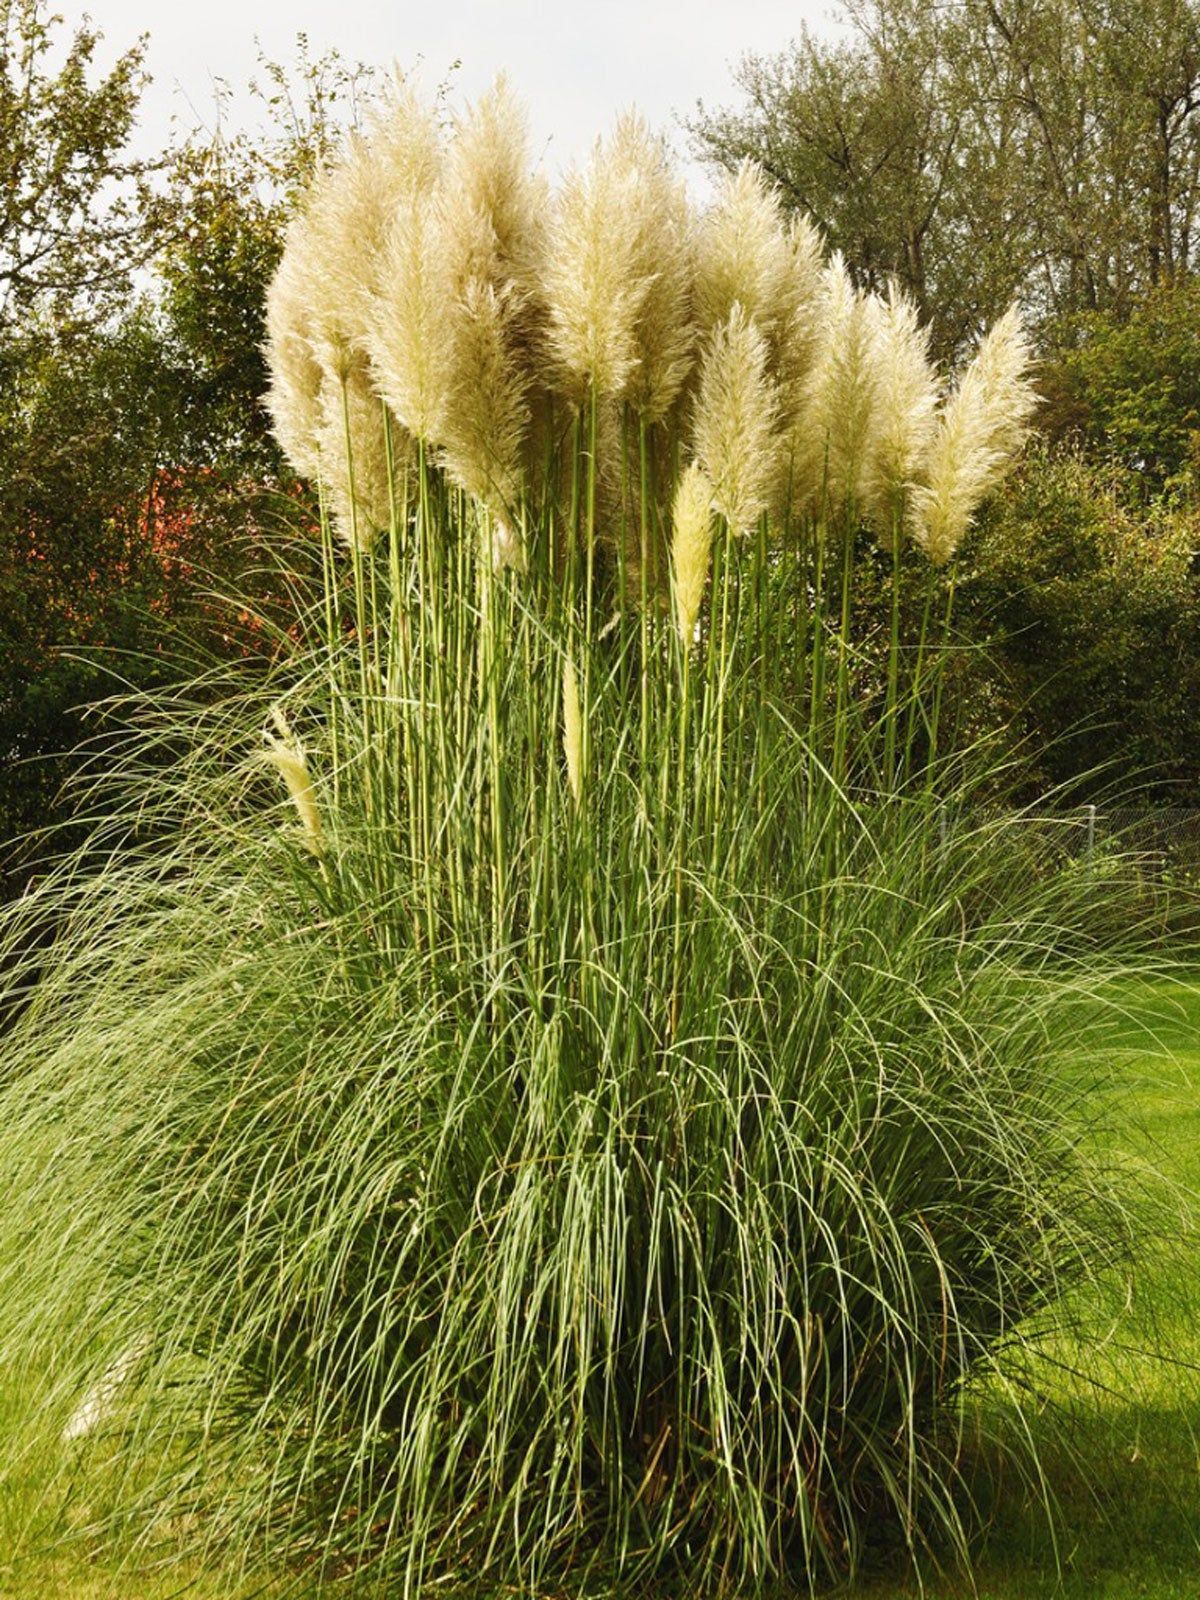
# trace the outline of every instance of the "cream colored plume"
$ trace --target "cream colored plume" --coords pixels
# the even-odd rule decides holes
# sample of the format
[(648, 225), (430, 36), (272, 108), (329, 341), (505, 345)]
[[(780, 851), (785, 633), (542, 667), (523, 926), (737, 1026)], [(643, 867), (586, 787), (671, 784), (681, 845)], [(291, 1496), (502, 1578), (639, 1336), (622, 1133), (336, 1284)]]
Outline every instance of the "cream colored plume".
[(529, 571), (528, 553), (521, 532), (500, 518), (491, 518), (490, 523), (490, 553), (493, 570), (499, 572), (508, 569), (523, 575)]
[(665, 145), (639, 116), (630, 113), (619, 120), (612, 141), (612, 161), (624, 171), (634, 278), (647, 284), (634, 324), (635, 359), (626, 387), (626, 396), (647, 423), (659, 422), (669, 410), (694, 364), (694, 328), (692, 322), (692, 293), (694, 269), (694, 229), (685, 187), (672, 171)]
[(929, 331), (921, 326), (915, 306), (893, 289), (880, 307), (877, 331), (877, 420), (867, 474), (866, 497), (872, 520), (888, 538), (903, 527), (908, 499), (927, 462), (935, 431), (941, 381), (929, 358)]
[(373, 118), (367, 133), (352, 132), (340, 159), (317, 175), (306, 197), (299, 221), (303, 279), (312, 342), (322, 363), (337, 375), (352, 351), (363, 347), (373, 298), (379, 287), (385, 239), (407, 194), (429, 188), (440, 165), (439, 134), (435, 118), (411, 91), (399, 85)]
[(526, 118), (502, 78), (456, 123), (438, 200), (443, 228), (442, 244), (451, 304), (448, 355), (452, 365), (452, 389), (441, 459), (452, 479), (490, 508), (497, 520), (511, 525), (521, 482), (522, 455), (530, 419), (529, 393), (536, 375), (532, 358), (539, 342), (537, 281), (544, 250), (546, 198), (545, 185), (530, 172)]
[(373, 304), (366, 345), (388, 405), (407, 430), (430, 446), (442, 440), (453, 399), (453, 305), (448, 289), (444, 240), (435, 194), (417, 190), (407, 197), (390, 230), (382, 251), (381, 288)]
[(940, 414), (931, 448), (925, 482), (914, 491), (911, 524), (913, 539), (935, 565), (944, 565), (957, 551), (985, 497), (1003, 480), (1026, 436), (1036, 400), (1031, 380), (1032, 352), (1019, 311), (1014, 306), (992, 329), (963, 373)]
[(762, 332), (740, 303), (735, 303), (725, 322), (711, 336), (702, 360), (693, 426), (693, 443), (696, 456), (712, 486), (712, 504), (737, 533), (751, 529), (766, 505), (778, 462), (778, 442), (774, 433), (778, 410), (778, 394), (768, 371), (768, 344)]
[(453, 397), (453, 310), (443, 222), (438, 196), (438, 170), (420, 163), (398, 184), (392, 217), (380, 243), (376, 288), (369, 305), (364, 341), (381, 390), (395, 416), (413, 436), (433, 446), (442, 440)]
[(519, 492), (521, 449), (529, 419), (524, 380), (512, 338), (514, 292), (511, 285), (501, 288), (480, 278), (469, 280), (456, 306), (453, 329), (454, 379), (452, 402), (444, 430), (442, 459), (449, 477), (501, 518), (512, 518)]
[[(374, 387), (375, 374), (366, 358), (354, 350), (342, 377), (326, 376), (321, 390), (320, 470), (332, 516), (342, 537), (365, 551), (370, 548), (379, 533), (391, 525), (392, 496), (384, 406)], [(404, 430), (393, 429), (393, 447), (399, 452)]]
[(502, 518), (511, 519), (519, 485), (521, 449), (528, 420), (528, 376), (523, 364), (529, 337), (529, 286), (540, 254), (545, 206), (542, 186), (529, 175), (525, 121), (502, 79), (457, 121), (439, 169), (424, 167), (400, 195), (383, 251), (383, 268), (369, 326), (368, 343), (388, 404), (403, 423), (429, 446), (452, 480)]
[(60, 1437), (64, 1443), (90, 1436), (113, 1414), (121, 1391), (128, 1382), (137, 1366), (150, 1349), (149, 1339), (143, 1336), (137, 1339), (123, 1350), (87, 1392), (62, 1430)]
[[(380, 375), (374, 366), (368, 335), (381, 273), (386, 265), (385, 242), (403, 194), (431, 181), (439, 163), (437, 123), (411, 93), (401, 88), (390, 98), (373, 123), (369, 137), (353, 134), (342, 159), (316, 177), (290, 235), (268, 298), (268, 353), (272, 374), (270, 405), (279, 440), (300, 472), (324, 480), (339, 531), (365, 545), (390, 519), (390, 494)], [(400, 425), (391, 429), (394, 459), (404, 459), (410, 442)], [(349, 413), (349, 456), (345, 414)]]
[(549, 198), (546, 183), (532, 171), (527, 116), (503, 75), (498, 76), (491, 88), (456, 119), (447, 152), (445, 177), (441, 190), (448, 245), (453, 262), (454, 292), (461, 292), (471, 278), (515, 287), (514, 300), (528, 298), (536, 289), (544, 252)]
[(709, 333), (725, 325), (737, 303), (770, 340), (790, 310), (789, 287), (795, 260), (779, 198), (757, 164), (748, 159), (724, 179), (715, 202), (700, 220), (696, 234), (695, 314), (702, 333)]
[(573, 661), (568, 656), (564, 659), (562, 692), (563, 710), (563, 742), (569, 786), (576, 805), (581, 804), (583, 781), (583, 734), (582, 715), (577, 675)]
[(671, 561), (675, 592), (677, 625), (681, 642), (686, 650), (692, 644), (709, 570), (713, 529), (713, 487), (700, 465), (693, 463), (682, 472), (673, 500)]
[(825, 268), (820, 308), (821, 332), (813, 366), (804, 385), (793, 421), (785, 471), (790, 474), (792, 503), (834, 516), (864, 500), (879, 424), (879, 372), (878, 359), (879, 301), (855, 290), (839, 254)]
[(587, 167), (569, 172), (560, 191), (552, 222), (543, 277), (543, 291), (547, 307), (549, 346), (561, 373), (562, 385), (573, 399), (581, 399), (590, 385), (602, 397), (623, 394), (639, 363), (638, 320), (651, 285), (642, 251), (637, 219), (639, 178), (618, 144), (597, 142)]
[(803, 387), (811, 372), (820, 341), (825, 290), (824, 246), (821, 234), (808, 217), (797, 214), (789, 219), (787, 230), (789, 265), (781, 296), (782, 311), (774, 335), (774, 362), (786, 414), (793, 417), (803, 395)]
[(281, 262), (269, 286), (266, 302), (266, 334), (265, 351), (270, 377), (267, 405), (276, 439), (296, 471), (302, 476), (317, 479), (321, 469), (319, 440), (322, 423), (321, 394), (324, 374), (312, 340), (312, 315), (307, 283), (302, 219), (290, 225)]
[[(344, 538), (368, 547), (377, 532), (390, 523), (391, 497), (383, 408), (368, 360), (314, 290), (313, 238), (302, 219), (291, 231), (285, 252), (268, 294), (267, 353), (273, 379), (268, 399), (277, 438), (297, 471), (324, 484), (332, 516)], [(408, 446), (403, 430), (395, 427), (392, 440), (395, 459), (402, 459)]]
[(267, 734), (267, 747), (263, 758), (277, 770), (283, 779), (300, 820), (308, 847), (315, 853), (320, 853), (322, 842), (320, 817), (303, 747), (293, 734), (281, 709), (277, 707), (271, 712), (276, 734)]

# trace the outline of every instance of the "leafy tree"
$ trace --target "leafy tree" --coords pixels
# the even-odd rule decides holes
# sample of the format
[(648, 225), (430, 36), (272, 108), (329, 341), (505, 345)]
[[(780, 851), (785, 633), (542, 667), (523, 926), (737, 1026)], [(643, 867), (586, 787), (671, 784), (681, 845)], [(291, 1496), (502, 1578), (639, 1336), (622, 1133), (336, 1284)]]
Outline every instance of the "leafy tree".
[(1192, 498), (1200, 487), (1200, 283), (1188, 279), (1160, 287), (1141, 299), (1125, 322), (1097, 313), (1078, 319), (1064, 334), (1064, 352), (1046, 367), (1042, 383), (1048, 397), (1042, 425), (1049, 437), (1080, 447), (1115, 468), (1123, 495), (1133, 504), (1148, 504), (1167, 491), (1178, 499)]
[(718, 166), (731, 166), (748, 154), (761, 160), (794, 203), (812, 213), (864, 282), (897, 277), (934, 322), (941, 351), (952, 351), (1018, 294), (1047, 323), (1098, 310), (1125, 316), (1142, 293), (1194, 271), (1200, 150), (1200, 7), (1195, 0), (844, 0), (849, 39), (831, 43), (804, 31), (782, 54), (745, 58), (736, 76), (742, 102), (715, 112), (700, 106), (689, 124), (699, 153)]
[(1121, 468), (1097, 464), (1080, 455), (1044, 449), (1036, 450), (990, 513), (970, 553), (959, 589), (959, 615), (965, 641), (986, 651), (965, 655), (969, 670), (960, 691), (969, 698), (992, 700), (994, 715), (1029, 736), (1038, 756), (1043, 787), (1094, 771), (1097, 786), (1140, 783), (1163, 795), (1193, 791), (1200, 782), (1200, 576), (1194, 554), (1200, 542), (1200, 511), (1161, 496), (1147, 508), (1133, 508)]
[(88, 23), (76, 29), (60, 65), (54, 66), (57, 18), (49, 15), (43, 0), (0, 0), (0, 338), (31, 315), (95, 323), (130, 290), (134, 273), (153, 247), (143, 228), (143, 207), (152, 165), (128, 154), (128, 143), (145, 83), (145, 38), (122, 54), (108, 74), (93, 85), (88, 76), (101, 35)]
[(0, 63), (0, 174), (9, 211), (0, 244), (0, 722), (3, 733), (0, 839), (61, 816), (55, 801), (84, 726), (77, 706), (111, 693), (115, 681), (144, 686), (179, 670), (168, 658), (174, 649), (244, 650), (257, 644), (203, 597), (206, 584), (245, 588), (258, 561), (254, 536), (294, 484), (282, 471), (264, 410), (263, 301), (291, 204), (307, 176), (370, 91), (364, 74), (334, 56), (312, 60), (303, 45), (294, 70), (265, 62), (260, 93), (272, 121), (256, 139), (193, 136), (148, 164), (130, 158), (128, 144), (145, 80), (143, 40), (93, 87), (89, 72), (99, 34), (85, 26), (65, 46), (42, 0), (3, 0), (3, 53)]

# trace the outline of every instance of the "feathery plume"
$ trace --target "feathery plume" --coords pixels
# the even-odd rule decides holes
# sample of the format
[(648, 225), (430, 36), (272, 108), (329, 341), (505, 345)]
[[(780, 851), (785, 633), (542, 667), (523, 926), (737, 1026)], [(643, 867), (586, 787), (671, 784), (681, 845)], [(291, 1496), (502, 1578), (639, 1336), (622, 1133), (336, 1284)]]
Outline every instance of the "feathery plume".
[[(320, 448), (321, 471), (333, 518), (343, 538), (367, 551), (380, 532), (391, 525), (392, 494), (383, 404), (374, 387), (375, 374), (365, 357), (355, 350), (340, 377), (326, 376), (322, 386)], [(403, 429), (394, 429), (394, 446), (404, 438)]]
[(447, 155), (442, 200), (449, 252), (454, 268), (453, 292), (461, 293), (470, 279), (476, 278), (502, 285), (511, 281), (516, 287), (513, 302), (524, 302), (534, 293), (544, 250), (547, 208), (547, 184), (531, 171), (527, 117), (503, 74), (498, 76), (489, 90), (456, 119)]
[(511, 517), (518, 494), (520, 453), (529, 420), (524, 381), (510, 337), (513, 285), (501, 288), (480, 279), (471, 279), (455, 309), (454, 329), (455, 382), (445, 426), (442, 459), (451, 479), (501, 517)]
[(765, 506), (777, 461), (777, 443), (774, 432), (778, 409), (777, 390), (767, 371), (768, 349), (766, 338), (739, 301), (711, 337), (702, 360), (693, 427), (694, 453), (712, 485), (712, 503), (738, 533), (750, 529)]
[(400, 83), (371, 124), (369, 137), (355, 140), (341, 174), (341, 187), (336, 203), (319, 205), (315, 230), (327, 264), (327, 281), (353, 319), (349, 332), (356, 347), (365, 353), (370, 366), (369, 385), (386, 399), (396, 419), (415, 437), (425, 436), (437, 391), (435, 379), (417, 363), (416, 379), (403, 361), (415, 358), (413, 326), (426, 335), (428, 348), (436, 352), (441, 329), (434, 314), (432, 328), (426, 331), (423, 317), (431, 316), (430, 284), (420, 275), (434, 249), (426, 226), (429, 201), (442, 171), (443, 153), (436, 118), (409, 88)]
[(813, 506), (836, 515), (843, 505), (860, 503), (864, 496), (878, 422), (878, 301), (855, 290), (840, 255), (834, 256), (824, 272), (821, 302), (821, 333), (816, 355), (793, 420), (787, 463), (793, 504)]
[(578, 401), (590, 385), (599, 395), (621, 395), (638, 365), (637, 322), (651, 284), (639, 252), (636, 193), (639, 180), (620, 151), (598, 140), (587, 167), (569, 172), (562, 186), (552, 222), (542, 288), (548, 309), (549, 348), (561, 371), (564, 389)]
[(60, 1437), (65, 1444), (89, 1436), (112, 1414), (120, 1392), (149, 1348), (149, 1342), (144, 1336), (127, 1346), (117, 1357), (88, 1391), (62, 1430)]
[(530, 361), (541, 330), (533, 292), (542, 251), (546, 207), (544, 185), (530, 174), (526, 121), (503, 77), (457, 122), (438, 199), (448, 324), (444, 345), (451, 384), (440, 458), (451, 478), (490, 509), (498, 521), (510, 524), (521, 481), (521, 456), (530, 421), (529, 393), (535, 378)]
[(501, 519), (495, 517), (491, 523), (491, 547), (490, 551), (493, 570), (497, 573), (506, 569), (514, 571), (520, 575), (526, 575), (529, 569), (528, 552), (520, 532)]
[(890, 539), (903, 523), (907, 500), (927, 459), (935, 431), (941, 381), (929, 358), (929, 331), (920, 325), (915, 305), (893, 288), (880, 308), (877, 326), (877, 423), (867, 470), (866, 497), (873, 523)]
[(434, 188), (415, 182), (402, 197), (380, 248), (379, 288), (371, 301), (364, 339), (384, 399), (405, 428), (430, 445), (442, 441), (453, 396), (453, 325), (442, 226)]
[(266, 735), (267, 743), (264, 760), (275, 768), (283, 779), (301, 822), (308, 847), (314, 854), (319, 854), (322, 847), (320, 817), (303, 747), (293, 734), (281, 709), (275, 706), (271, 715), (277, 733)]
[(435, 117), (411, 89), (398, 83), (371, 121), (367, 133), (352, 132), (343, 160), (314, 185), (306, 216), (316, 266), (314, 288), (317, 310), (329, 333), (356, 347), (364, 341), (374, 298), (382, 284), (384, 241), (409, 196), (431, 190), (441, 166), (440, 136)]
[(786, 413), (793, 414), (801, 396), (803, 384), (812, 368), (819, 342), (824, 291), (824, 248), (821, 233), (807, 216), (796, 214), (789, 219), (786, 236), (789, 254), (789, 264), (781, 295), (782, 310), (774, 337), (774, 361)]
[(942, 410), (931, 445), (925, 481), (914, 490), (911, 525), (913, 539), (935, 565), (942, 566), (956, 553), (983, 500), (1003, 479), (1024, 440), (1037, 401), (1030, 379), (1032, 352), (1019, 310), (1015, 306), (994, 326), (963, 373)]
[(307, 283), (302, 219), (290, 224), (280, 263), (267, 291), (265, 352), (270, 376), (267, 405), (276, 439), (299, 475), (316, 479), (320, 474), (321, 393), (324, 373), (311, 339), (312, 321)]
[(672, 173), (664, 142), (652, 134), (642, 117), (630, 113), (619, 120), (612, 141), (612, 160), (626, 172), (628, 216), (635, 279), (647, 284), (634, 325), (635, 358), (626, 387), (627, 398), (647, 423), (659, 422), (670, 409), (693, 365), (694, 328), (691, 319), (694, 246), (692, 218), (684, 184)]
[[(386, 254), (383, 245), (402, 195), (431, 182), (439, 161), (437, 123), (411, 93), (400, 88), (374, 122), (370, 139), (354, 134), (341, 161), (319, 174), (289, 235), (284, 255), (268, 295), (268, 357), (273, 375), (270, 404), (278, 438), (299, 471), (324, 480), (335, 519), (343, 536), (368, 544), (376, 532), (390, 522), (390, 484), (379, 373), (374, 370), (369, 334)], [(410, 442), (403, 427), (395, 426), (392, 439), (394, 460), (407, 454)]]
[(581, 804), (582, 792), (582, 765), (583, 757), (582, 716), (577, 676), (574, 664), (569, 656), (564, 659), (562, 696), (563, 702), (563, 742), (569, 786), (576, 805)]
[(675, 589), (677, 624), (682, 645), (686, 650), (693, 641), (709, 568), (713, 532), (713, 486), (700, 466), (693, 462), (682, 472), (673, 501), (671, 558)]
[(747, 158), (723, 183), (715, 203), (702, 218), (697, 231), (695, 293), (697, 321), (703, 334), (725, 325), (737, 303), (770, 339), (789, 309), (788, 287), (793, 267), (793, 255), (777, 191), (768, 182), (758, 164)]

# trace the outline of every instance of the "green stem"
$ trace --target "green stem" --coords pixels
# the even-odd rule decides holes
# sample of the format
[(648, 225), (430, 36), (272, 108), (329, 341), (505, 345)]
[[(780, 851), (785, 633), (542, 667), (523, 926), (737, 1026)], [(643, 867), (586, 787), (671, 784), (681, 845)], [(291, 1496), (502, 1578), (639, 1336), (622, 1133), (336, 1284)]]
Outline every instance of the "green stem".
[(900, 633), (901, 566), (901, 525), (898, 512), (893, 515), (891, 542), (892, 556), (890, 638), (885, 716), (884, 789), (889, 793), (894, 791), (896, 784), (896, 753), (898, 730), (898, 700)]

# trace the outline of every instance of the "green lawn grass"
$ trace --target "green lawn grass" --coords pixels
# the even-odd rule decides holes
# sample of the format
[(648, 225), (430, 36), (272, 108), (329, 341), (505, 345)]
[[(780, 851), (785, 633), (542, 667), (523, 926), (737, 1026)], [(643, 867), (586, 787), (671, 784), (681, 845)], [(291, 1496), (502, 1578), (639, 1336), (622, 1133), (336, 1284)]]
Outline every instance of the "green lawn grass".
[[(1200, 983), (1162, 981), (1123, 988), (1124, 1021), (1108, 1038), (1124, 1118), (1123, 1154), (1179, 1186), (1170, 1199), (1179, 1224), (1138, 1263), (1131, 1311), (1100, 1304), (1089, 1311), (1080, 1349), (1061, 1352), (1068, 1362), (1082, 1353), (1103, 1387), (1084, 1391), (1077, 1381), (1052, 1376), (1049, 1385), (1060, 1402), (1033, 1419), (1060, 1507), (1056, 1542), (1036, 1494), (1011, 1483), (997, 1485), (991, 1527), (982, 1549), (975, 1593), (986, 1600), (1200, 1600), (1200, 1259), (1190, 1218), (1192, 1193), (1200, 1197)], [(202, 1600), (263, 1594), (261, 1584), (235, 1585), (202, 1572), (115, 1568), (39, 1547), (26, 1532), (44, 1491), (44, 1477), (32, 1468), (24, 1479), (0, 1487), (0, 1600), (163, 1600), (183, 1592)], [(878, 1576), (856, 1588), (860, 1600), (916, 1600), (916, 1582)], [(934, 1600), (961, 1600), (973, 1592), (967, 1581), (928, 1576), (924, 1593)], [(18, 1402), (12, 1394), (0, 1397), (0, 1426)]]
[[(976, 1576), (978, 1600), (1200, 1600), (1200, 1260), (1195, 1223), (1200, 1220), (1200, 983), (1163, 981), (1123, 988), (1126, 1022), (1112, 1030), (1109, 1045), (1126, 1129), (1121, 1142), (1132, 1162), (1160, 1172), (1174, 1187), (1162, 1194), (1163, 1209), (1179, 1223), (1137, 1266), (1131, 1307), (1096, 1306), (1086, 1320), (1080, 1350), (1062, 1352), (1092, 1366), (1100, 1389), (1050, 1378), (1069, 1413), (1064, 1417), (1052, 1408), (1033, 1425), (1046, 1435), (1041, 1447), (1060, 1508), (1057, 1548), (1036, 1495), (1001, 1489)], [(917, 1584), (882, 1581), (861, 1587), (862, 1600), (908, 1600), (919, 1593)], [(929, 1600), (959, 1600), (972, 1592), (969, 1584), (948, 1577), (927, 1582)]]

